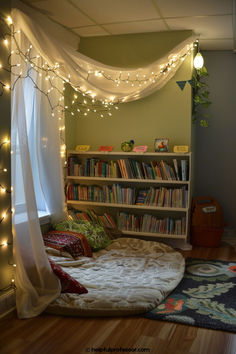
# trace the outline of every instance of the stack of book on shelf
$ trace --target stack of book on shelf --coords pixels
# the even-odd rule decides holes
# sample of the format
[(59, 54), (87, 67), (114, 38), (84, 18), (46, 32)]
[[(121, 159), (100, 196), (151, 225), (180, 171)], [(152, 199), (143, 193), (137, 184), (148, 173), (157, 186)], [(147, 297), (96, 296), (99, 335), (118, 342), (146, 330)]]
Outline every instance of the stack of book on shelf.
[(67, 199), (70, 200), (91, 201), (96, 202), (112, 203), (127, 204), (134, 204), (135, 198), (135, 189), (122, 186), (118, 184), (99, 186), (93, 185), (89, 186), (77, 184), (67, 184)]
[(162, 160), (160, 161), (141, 162), (131, 159), (120, 159), (116, 161), (104, 161), (100, 159), (92, 158), (86, 158), (83, 166), (75, 156), (68, 156), (68, 175), (73, 176), (101, 177), (106, 178), (142, 179), (163, 180), (177, 181), (176, 180), (188, 181), (188, 171), (187, 160), (183, 159), (179, 161), (177, 159), (173, 159), (173, 165)]
[(116, 227), (116, 223), (111, 215), (107, 213), (105, 213), (101, 215), (98, 214), (94, 211), (89, 209), (85, 211), (81, 211), (74, 209), (73, 210), (69, 210), (69, 215), (74, 219), (75, 216), (78, 221), (86, 221), (100, 224), (100, 225), (111, 229), (115, 229)]
[(137, 195), (135, 204), (138, 205), (149, 205), (161, 207), (187, 208), (188, 198), (188, 191), (184, 185), (183, 187), (179, 188), (173, 188), (175, 189), (165, 187), (157, 188), (152, 187), (148, 189), (141, 189), (137, 191)]
[[(174, 166), (172, 166), (166, 162), (162, 160), (158, 162), (153, 161), (149, 162), (143, 162), (136, 161), (132, 159), (119, 159), (118, 162), (122, 178), (137, 179), (141, 179), (164, 180), (177, 180), (177, 177)], [(177, 164), (178, 172), (179, 174), (179, 168)]]
[(95, 202), (112, 203), (136, 205), (140, 205), (175, 208), (186, 208), (188, 204), (188, 191), (185, 186), (173, 189), (164, 187), (158, 188), (151, 187), (147, 189), (141, 189), (137, 190), (134, 188), (124, 187), (119, 184), (107, 185), (100, 186), (92, 185), (90, 186), (78, 184), (69, 184), (67, 186), (67, 200), (91, 201)]
[(94, 177), (100, 177), (119, 178), (120, 174), (117, 162), (113, 160), (109, 162), (93, 158), (87, 158), (85, 161), (85, 176)]
[(71, 156), (69, 156), (67, 162), (67, 171), (68, 175), (75, 176), (83, 176), (84, 174), (84, 168), (80, 162), (78, 161), (77, 157)]
[(137, 190), (134, 188), (124, 187), (117, 183), (110, 185), (98, 186), (94, 185), (90, 186), (78, 184), (73, 184), (69, 183), (67, 186), (67, 200), (76, 200), (97, 202), (106, 203), (112, 203), (136, 205), (148, 205), (160, 207), (177, 208), (186, 208), (188, 201), (188, 191), (185, 186), (178, 188), (165, 188), (167, 187), (142, 189)]
[(169, 217), (161, 219), (155, 216), (147, 214), (141, 216), (128, 213), (121, 212), (119, 213), (117, 222), (120, 230), (125, 231), (143, 232), (163, 234), (176, 235), (185, 235), (186, 231), (186, 219), (184, 216), (180, 219), (174, 219)]

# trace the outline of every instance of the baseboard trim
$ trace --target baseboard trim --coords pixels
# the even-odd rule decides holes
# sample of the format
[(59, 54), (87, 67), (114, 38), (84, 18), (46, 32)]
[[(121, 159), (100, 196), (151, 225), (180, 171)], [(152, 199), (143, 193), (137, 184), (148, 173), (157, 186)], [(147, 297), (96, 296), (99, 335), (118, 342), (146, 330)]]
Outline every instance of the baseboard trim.
[(16, 307), (15, 294), (15, 290), (13, 289), (11, 289), (0, 295), (0, 318), (4, 317), (12, 311), (14, 311)]

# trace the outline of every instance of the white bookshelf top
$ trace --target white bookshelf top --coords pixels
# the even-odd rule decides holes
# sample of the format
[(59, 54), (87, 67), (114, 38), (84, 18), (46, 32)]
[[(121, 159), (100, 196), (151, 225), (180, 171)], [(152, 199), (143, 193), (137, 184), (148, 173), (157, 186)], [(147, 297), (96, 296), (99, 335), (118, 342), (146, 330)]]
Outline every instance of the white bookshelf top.
[(87, 152), (72, 150), (67, 150), (67, 155), (73, 154), (74, 155), (78, 155), (91, 156), (89, 155), (96, 156), (118, 156), (133, 157), (137, 156), (146, 157), (163, 157), (179, 157), (188, 156), (188, 158), (191, 154), (191, 152), (187, 153), (182, 153), (166, 152), (160, 153), (162, 152), (150, 152), (140, 153), (132, 152), (114, 151), (110, 152), (96, 151), (85, 151)]

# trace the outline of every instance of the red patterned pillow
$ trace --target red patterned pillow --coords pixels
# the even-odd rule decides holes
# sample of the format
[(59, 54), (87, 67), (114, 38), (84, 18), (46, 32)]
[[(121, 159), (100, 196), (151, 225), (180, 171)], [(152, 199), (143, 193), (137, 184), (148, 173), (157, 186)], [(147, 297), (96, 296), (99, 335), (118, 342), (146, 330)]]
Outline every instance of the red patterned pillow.
[(46, 246), (57, 249), (57, 250), (67, 252), (74, 258), (78, 257), (79, 256), (83, 256), (92, 257), (92, 250), (85, 236), (79, 233), (68, 231), (59, 231), (53, 230), (44, 235), (43, 234), (44, 243)]
[(51, 267), (55, 275), (59, 278), (61, 285), (61, 292), (64, 293), (74, 293), (81, 294), (88, 293), (88, 290), (81, 284), (67, 273), (58, 265), (51, 260), (49, 260)]

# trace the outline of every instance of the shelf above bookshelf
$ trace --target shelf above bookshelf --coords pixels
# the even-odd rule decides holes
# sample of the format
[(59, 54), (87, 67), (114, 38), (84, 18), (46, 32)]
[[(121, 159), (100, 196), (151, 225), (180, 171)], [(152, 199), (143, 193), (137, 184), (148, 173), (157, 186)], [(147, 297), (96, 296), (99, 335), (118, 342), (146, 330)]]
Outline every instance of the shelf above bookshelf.
[(75, 205), (88, 206), (109, 207), (116, 208), (120, 208), (137, 209), (145, 211), (146, 210), (150, 210), (155, 211), (160, 210), (160, 211), (187, 212), (188, 208), (184, 208), (164, 207), (153, 206), (139, 205), (126, 204), (112, 203), (107, 203), (99, 202), (85, 201), (71, 200), (67, 200), (67, 204)]
[(172, 184), (170, 185), (177, 184), (185, 185), (189, 184), (189, 181), (168, 180), (164, 180), (144, 179), (132, 179), (120, 178), (100, 177), (77, 176), (67, 176), (67, 179), (81, 181), (92, 181), (111, 182), (121, 182), (128, 183), (126, 182), (135, 183), (139, 183), (158, 184)]
[(134, 235), (139, 236), (156, 237), (162, 238), (177, 239), (185, 239), (188, 237), (185, 235), (176, 235), (157, 233), (144, 232), (140, 231), (139, 232), (135, 231), (129, 231), (121, 230), (123, 235)]
[(85, 152), (73, 150), (69, 150), (68, 152), (67, 150), (67, 155), (75, 155), (94, 156), (119, 156), (134, 157), (136, 156), (145, 157), (188, 157), (192, 154), (190, 153), (182, 153), (166, 152), (160, 153), (162, 152), (148, 152), (142, 153), (117, 151), (108, 152), (96, 151), (87, 151)]

